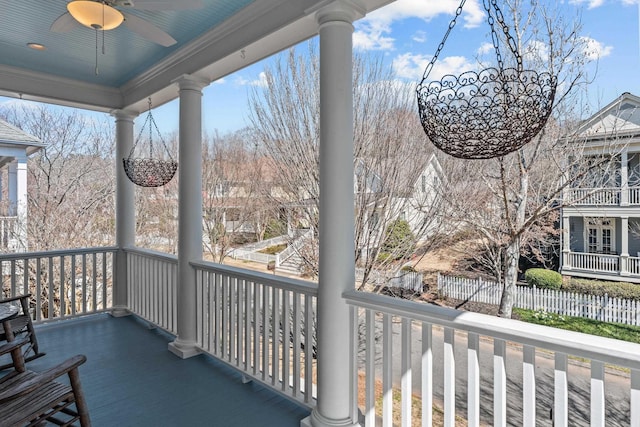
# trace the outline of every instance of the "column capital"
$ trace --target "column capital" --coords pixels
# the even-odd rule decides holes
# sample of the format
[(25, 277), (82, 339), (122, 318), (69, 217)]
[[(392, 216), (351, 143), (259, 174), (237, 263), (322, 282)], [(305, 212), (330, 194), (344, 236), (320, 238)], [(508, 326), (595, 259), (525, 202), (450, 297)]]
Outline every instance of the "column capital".
[(118, 110), (113, 110), (109, 111), (109, 114), (116, 119), (116, 121), (124, 120), (125, 121), (133, 121), (140, 114), (132, 110), (122, 109), (116, 109)]
[(330, 22), (339, 21), (350, 23), (365, 16), (366, 12), (366, 8), (357, 0), (327, 0), (329, 1), (322, 2), (314, 8), (309, 10), (308, 12), (316, 14), (316, 21), (321, 26), (326, 23)]
[(179, 90), (187, 90), (200, 91), (211, 83), (207, 80), (193, 75), (185, 74), (177, 78), (172, 81), (172, 83), (177, 83), (179, 87)]

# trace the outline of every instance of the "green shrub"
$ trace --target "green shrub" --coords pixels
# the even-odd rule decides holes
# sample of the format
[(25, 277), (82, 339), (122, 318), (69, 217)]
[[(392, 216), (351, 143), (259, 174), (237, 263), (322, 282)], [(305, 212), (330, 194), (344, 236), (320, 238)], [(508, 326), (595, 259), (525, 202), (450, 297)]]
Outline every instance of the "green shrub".
[(404, 265), (400, 270), (400, 271), (405, 272), (416, 272), (416, 270), (413, 266), (409, 265)]
[(416, 240), (411, 230), (409, 223), (405, 220), (397, 219), (389, 224), (386, 230), (384, 242), (382, 244), (381, 249), (381, 253), (387, 253), (393, 260), (397, 260), (408, 257), (414, 251), (416, 244)]
[(538, 268), (532, 268), (525, 271), (525, 277), (524, 275), (526, 281), (529, 286), (535, 286), (539, 288), (558, 289), (562, 288), (562, 278), (561, 274), (555, 271)]
[(604, 296), (606, 293), (609, 297), (616, 298), (622, 298), (640, 300), (640, 285), (624, 282), (605, 281), (589, 279), (584, 279), (572, 278), (563, 284), (562, 289), (569, 292), (588, 294), (596, 296)]

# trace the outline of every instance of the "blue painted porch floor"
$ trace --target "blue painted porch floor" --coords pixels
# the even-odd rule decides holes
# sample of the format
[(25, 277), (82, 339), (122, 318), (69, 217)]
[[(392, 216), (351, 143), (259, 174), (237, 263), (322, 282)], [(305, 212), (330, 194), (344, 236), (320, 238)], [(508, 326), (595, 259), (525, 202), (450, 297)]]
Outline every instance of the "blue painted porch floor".
[(168, 351), (167, 346), (174, 338), (160, 329), (149, 329), (146, 323), (133, 316), (114, 318), (105, 313), (86, 317), (38, 326), (36, 332), (40, 348), (47, 355), (28, 363), (29, 368), (37, 372), (76, 354), (86, 354), (87, 362), (80, 367), (80, 375), (93, 426), (97, 427), (152, 426), (194, 426), (238, 427), (250, 426), (273, 427), (299, 426), (300, 421), (310, 413), (307, 409), (254, 382), (243, 384), (239, 373), (205, 354), (183, 360)]

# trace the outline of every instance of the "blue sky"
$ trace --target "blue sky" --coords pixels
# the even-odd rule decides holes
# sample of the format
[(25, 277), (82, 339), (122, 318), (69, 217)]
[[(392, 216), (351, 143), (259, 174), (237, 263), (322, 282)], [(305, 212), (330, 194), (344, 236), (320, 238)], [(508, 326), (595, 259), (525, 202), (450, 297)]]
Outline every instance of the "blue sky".
[[(589, 68), (594, 81), (588, 88), (585, 101), (592, 113), (612, 101), (625, 91), (640, 95), (640, 55), (639, 0), (572, 0), (566, 1), (538, 0), (542, 3), (558, 5), (568, 21), (580, 13), (583, 28), (581, 34), (588, 43), (590, 55), (598, 60)], [(458, 5), (459, 0), (398, 0), (355, 23), (354, 42), (355, 49), (381, 55), (393, 70), (398, 79), (407, 82), (418, 82), (442, 37)], [(266, 59), (215, 82), (203, 90), (203, 124), (207, 132), (217, 131), (223, 134), (234, 131), (248, 125), (248, 95), (256, 85), (261, 85), (264, 67), (274, 59)], [(430, 77), (446, 73), (458, 74), (471, 68), (479, 52), (485, 49), (490, 40), (482, 0), (467, 0), (460, 18), (441, 54)], [(153, 114), (163, 133), (178, 131), (178, 101), (154, 109)], [(505, 11), (504, 1), (498, 1)], [(297, 48), (305, 49), (306, 42)], [(144, 117), (136, 121), (141, 125)]]

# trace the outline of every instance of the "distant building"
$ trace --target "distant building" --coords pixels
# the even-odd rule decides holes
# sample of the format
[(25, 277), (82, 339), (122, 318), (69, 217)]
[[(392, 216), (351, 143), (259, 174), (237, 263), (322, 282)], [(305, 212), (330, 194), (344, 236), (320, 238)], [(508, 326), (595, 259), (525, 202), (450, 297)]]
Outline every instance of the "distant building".
[(579, 277), (626, 281), (640, 283), (640, 97), (625, 93), (582, 124), (573, 139), (586, 145), (586, 154), (596, 159), (606, 156), (611, 157), (606, 167), (592, 167), (584, 184), (566, 189), (563, 197), (564, 203), (569, 205), (562, 210), (562, 241), (561, 274)]
[(28, 216), (27, 207), (27, 157), (46, 146), (39, 139), (26, 133), (4, 121), (0, 119), (0, 251), (17, 252), (24, 251), (28, 249), (26, 228)]

